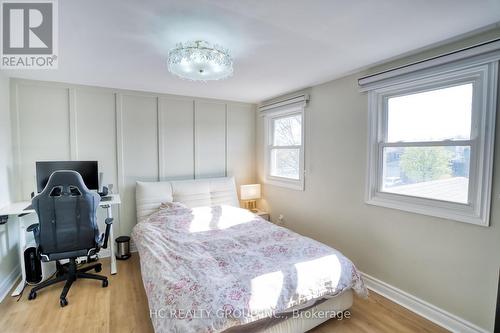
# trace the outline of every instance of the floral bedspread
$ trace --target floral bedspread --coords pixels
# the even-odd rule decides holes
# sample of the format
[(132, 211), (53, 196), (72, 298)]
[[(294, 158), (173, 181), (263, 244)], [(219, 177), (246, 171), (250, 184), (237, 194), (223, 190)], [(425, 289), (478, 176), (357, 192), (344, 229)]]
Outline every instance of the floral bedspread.
[(367, 296), (367, 291), (359, 274), (351, 261), (333, 248), (268, 222), (246, 210), (229, 206), (202, 207), (190, 209), (178, 203), (163, 204), (160, 209), (135, 226), (132, 235), (139, 252), (143, 282), (148, 299), (151, 318), (156, 332), (220, 332), (232, 327), (275, 315), (292, 307), (296, 307), (316, 299), (332, 297), (350, 288), (360, 296)]

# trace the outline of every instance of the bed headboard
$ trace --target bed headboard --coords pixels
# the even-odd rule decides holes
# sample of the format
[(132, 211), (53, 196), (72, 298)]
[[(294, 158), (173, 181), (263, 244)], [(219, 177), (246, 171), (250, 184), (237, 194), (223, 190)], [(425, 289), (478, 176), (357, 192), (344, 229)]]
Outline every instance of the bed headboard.
[(184, 203), (189, 207), (194, 207), (216, 205), (224, 204), (239, 207), (239, 204), (234, 177), (226, 177), (222, 178), (212, 178), (189, 180), (170, 181), (158, 182), (136, 182), (136, 201), (137, 221), (140, 221), (158, 209), (162, 203), (175, 201)]

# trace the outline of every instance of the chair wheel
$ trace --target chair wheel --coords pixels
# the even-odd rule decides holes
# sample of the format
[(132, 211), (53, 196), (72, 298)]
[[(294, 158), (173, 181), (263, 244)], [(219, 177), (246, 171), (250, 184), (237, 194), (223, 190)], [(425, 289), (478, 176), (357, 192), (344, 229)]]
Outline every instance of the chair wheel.
[(104, 288), (108, 287), (108, 280), (103, 280), (102, 283), (102, 287)]
[(31, 291), (28, 296), (28, 300), (32, 300), (36, 298), (37, 294), (36, 292), (32, 291)]
[(96, 274), (97, 273), (101, 272), (102, 268), (101, 266), (96, 266), (95, 269)]
[(68, 302), (66, 298), (61, 298), (60, 301), (60, 306), (63, 307), (69, 304), (68, 303)]

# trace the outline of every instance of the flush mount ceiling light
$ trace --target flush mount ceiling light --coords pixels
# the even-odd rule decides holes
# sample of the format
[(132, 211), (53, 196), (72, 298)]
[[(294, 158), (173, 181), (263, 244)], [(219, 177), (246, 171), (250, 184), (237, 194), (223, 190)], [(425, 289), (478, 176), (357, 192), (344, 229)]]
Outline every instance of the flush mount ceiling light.
[(197, 81), (204, 81), (224, 79), (232, 75), (233, 71), (233, 61), (228, 50), (224, 49), (218, 45), (214, 45), (201, 40), (177, 44), (175, 48), (170, 50), (168, 58), (168, 70), (172, 73), (182, 78)]

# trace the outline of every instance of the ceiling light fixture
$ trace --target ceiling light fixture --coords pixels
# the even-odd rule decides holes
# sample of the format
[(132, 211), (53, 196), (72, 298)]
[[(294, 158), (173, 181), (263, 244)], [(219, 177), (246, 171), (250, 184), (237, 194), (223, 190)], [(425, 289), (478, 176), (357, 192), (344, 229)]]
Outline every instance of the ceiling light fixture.
[(232, 75), (233, 71), (233, 61), (227, 49), (224, 49), (218, 45), (211, 44), (202, 40), (197, 40), (184, 43), (178, 43), (175, 48), (169, 51), (168, 60), (168, 70), (179, 77), (195, 81), (204, 81), (224, 79)]

